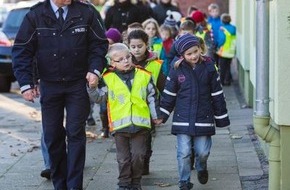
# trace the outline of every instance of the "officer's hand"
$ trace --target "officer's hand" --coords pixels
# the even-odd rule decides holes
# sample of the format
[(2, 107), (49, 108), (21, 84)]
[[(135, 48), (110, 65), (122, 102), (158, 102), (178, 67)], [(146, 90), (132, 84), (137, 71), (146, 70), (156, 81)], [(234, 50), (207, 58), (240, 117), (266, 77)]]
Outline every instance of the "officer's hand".
[(33, 102), (34, 104), (34, 100), (36, 97), (37, 96), (36, 93), (35, 89), (28, 89), (30, 90), (26, 90), (26, 91), (22, 93), (22, 97), (27, 101)]
[(86, 76), (86, 78), (88, 82), (89, 87), (92, 88), (96, 88), (97, 87), (99, 78), (98, 77), (96, 74), (89, 72), (88, 72)]

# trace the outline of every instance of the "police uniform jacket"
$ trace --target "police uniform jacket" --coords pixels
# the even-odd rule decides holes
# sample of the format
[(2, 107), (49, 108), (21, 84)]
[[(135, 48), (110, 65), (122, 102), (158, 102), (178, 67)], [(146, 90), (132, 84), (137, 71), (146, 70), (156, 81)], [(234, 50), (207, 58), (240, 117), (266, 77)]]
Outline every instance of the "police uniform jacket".
[(218, 73), (212, 60), (208, 57), (204, 57), (200, 63), (197, 63), (194, 69), (184, 61), (176, 68), (171, 69), (169, 76), (167, 78), (166, 84), (161, 99), (161, 103), (160, 107), (165, 122), (167, 120), (171, 112), (174, 111), (172, 126), (172, 134), (185, 134), (193, 136), (200, 136), (215, 135), (215, 126), (220, 127), (228, 126), (230, 123), (227, 112), (226, 104)]
[(107, 51), (108, 45), (102, 21), (99, 14), (92, 5), (73, 1), (68, 7), (68, 12), (64, 23), (62, 26), (57, 19), (55, 14), (52, 9), (49, 0), (47, 0), (32, 7), (25, 17), (16, 37), (14, 46), (12, 50), (13, 65), (14, 73), (19, 82), (20, 86), (28, 85), (33, 86), (32, 74), (34, 57), (35, 59), (40, 79), (48, 81), (71, 81), (85, 78), (88, 71), (99, 75), (106, 63), (105, 55)]

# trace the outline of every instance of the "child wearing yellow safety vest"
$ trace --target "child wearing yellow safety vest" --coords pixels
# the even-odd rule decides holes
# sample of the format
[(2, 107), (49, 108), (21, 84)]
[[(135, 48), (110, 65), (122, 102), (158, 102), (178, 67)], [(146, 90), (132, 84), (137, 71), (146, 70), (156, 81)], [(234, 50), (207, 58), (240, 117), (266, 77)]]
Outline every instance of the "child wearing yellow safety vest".
[[(149, 38), (145, 31), (138, 29), (140, 30), (135, 30), (129, 33), (128, 38), (128, 44), (132, 54), (133, 54), (133, 62), (150, 72), (151, 72), (154, 84), (157, 86), (159, 92), (162, 92), (164, 88), (166, 78), (162, 72), (161, 70), (163, 61), (159, 59), (158, 58), (156, 54), (148, 50), (148, 40)], [(150, 158), (152, 154), (152, 137), (155, 133), (155, 127), (153, 123), (151, 127), (151, 132), (148, 136), (147, 143), (147, 149), (144, 161), (143, 175), (148, 175), (149, 173), (149, 168)]]
[(119, 172), (118, 183), (119, 189), (141, 189), (141, 181), (143, 169), (144, 159), (146, 152), (146, 145), (147, 137), (150, 131), (151, 125), (151, 120), (157, 124), (161, 123), (159, 107), (157, 99), (157, 91), (152, 79), (151, 73), (143, 69), (134, 67), (132, 60), (132, 56), (127, 46), (121, 43), (116, 43), (109, 47), (107, 56), (110, 61), (111, 68), (106, 71), (103, 75), (103, 80), (105, 85), (98, 88), (88, 88), (88, 92), (91, 99), (98, 103), (107, 100), (108, 113), (110, 130), (115, 139), (116, 147), (117, 160), (119, 168)]
[(217, 53), (219, 57), (219, 61), (220, 77), (222, 85), (230, 85), (231, 83), (231, 76), (230, 67), (232, 59), (235, 55), (236, 45), (236, 28), (234, 25), (230, 24), (231, 20), (231, 18), (229, 14), (225, 13), (221, 15), (222, 25), (220, 28), (219, 32), (218, 43), (218, 49)]
[(157, 53), (159, 59), (163, 60), (162, 68), (162, 72), (167, 76), (170, 68), (168, 63), (166, 54), (165, 50), (163, 46), (163, 42), (159, 32), (159, 26), (156, 20), (152, 18), (148, 18), (150, 19), (145, 20), (142, 24), (143, 27), (145, 32), (148, 34), (149, 38), (149, 46), (150, 50), (156, 53)]

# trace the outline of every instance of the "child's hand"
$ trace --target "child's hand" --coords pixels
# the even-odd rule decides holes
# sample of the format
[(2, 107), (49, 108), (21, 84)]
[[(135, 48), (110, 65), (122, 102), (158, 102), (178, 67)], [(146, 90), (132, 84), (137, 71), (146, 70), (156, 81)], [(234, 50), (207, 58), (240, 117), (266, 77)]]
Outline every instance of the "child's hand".
[(159, 119), (153, 119), (153, 123), (156, 125), (160, 125), (162, 123), (163, 119), (161, 118)]
[(96, 88), (98, 84), (99, 80), (98, 76), (96, 74), (88, 72), (86, 76), (86, 78), (88, 82), (89, 87), (92, 88)]

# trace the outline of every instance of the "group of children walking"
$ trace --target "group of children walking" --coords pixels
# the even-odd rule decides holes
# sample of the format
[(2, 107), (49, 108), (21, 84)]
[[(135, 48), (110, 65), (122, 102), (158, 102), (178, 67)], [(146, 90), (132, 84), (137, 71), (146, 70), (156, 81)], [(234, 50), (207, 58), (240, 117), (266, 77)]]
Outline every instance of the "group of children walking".
[[(127, 34), (123, 38), (123, 43), (115, 43), (112, 39), (107, 55), (109, 65), (102, 75), (102, 79), (97, 88), (87, 88), (91, 100), (96, 103), (106, 103), (107, 107), (108, 119), (110, 133), (115, 138), (117, 159), (119, 169), (118, 190), (142, 190), (141, 176), (149, 174), (149, 164), (152, 153), (151, 140), (155, 126), (166, 122), (174, 110), (171, 133), (177, 137), (177, 155), (179, 179), (178, 183), (181, 190), (192, 189), (193, 185), (191, 181), (192, 158), (192, 152), (194, 152), (195, 163), (198, 179), (201, 184), (206, 184), (208, 180), (208, 173), (207, 162), (212, 144), (211, 136), (215, 134), (215, 127), (227, 127), (230, 123), (222, 86), (225, 82), (221, 81), (220, 72), (217, 67), (214, 56), (210, 57), (205, 53), (208, 45), (202, 38), (196, 35), (196, 23), (190, 20), (186, 20), (179, 25), (181, 29), (176, 40), (172, 41), (171, 48), (164, 48), (162, 42), (167, 39), (164, 34), (162, 39), (158, 33), (157, 22), (150, 18), (142, 24), (135, 23), (128, 27)], [(230, 36), (226, 33), (224, 42), (231, 43), (226, 37)], [(162, 30), (169, 32), (163, 25)], [(227, 30), (225, 25), (223, 31)]]
[[(119, 167), (118, 190), (142, 190), (142, 175), (149, 175), (149, 165), (152, 154), (152, 137), (155, 133), (155, 127), (167, 121), (170, 115), (174, 110), (171, 132), (177, 138), (177, 155), (179, 179), (178, 183), (181, 190), (188, 190), (194, 188), (191, 179), (191, 172), (194, 162), (200, 184), (206, 184), (208, 180), (208, 173), (207, 162), (212, 144), (211, 136), (215, 134), (215, 127), (227, 127), (230, 123), (222, 86), (231, 84), (230, 66), (231, 61), (235, 54), (235, 27), (230, 24), (231, 18), (227, 13), (219, 17), (219, 10), (217, 4), (210, 4), (208, 22), (198, 9), (190, 7), (188, 17), (182, 18), (177, 32), (176, 23), (172, 25), (163, 24), (160, 28), (156, 20), (151, 18), (141, 23), (134, 23), (129, 25), (127, 30), (122, 34), (115, 28), (108, 29), (106, 33), (110, 46), (107, 54), (108, 66), (104, 71), (98, 87), (86, 87), (92, 103), (97, 103), (101, 105), (100, 115), (102, 120), (102, 136), (107, 139), (109, 134), (115, 138), (118, 167)], [(50, 171), (45, 171), (42, 176), (50, 179)]]

